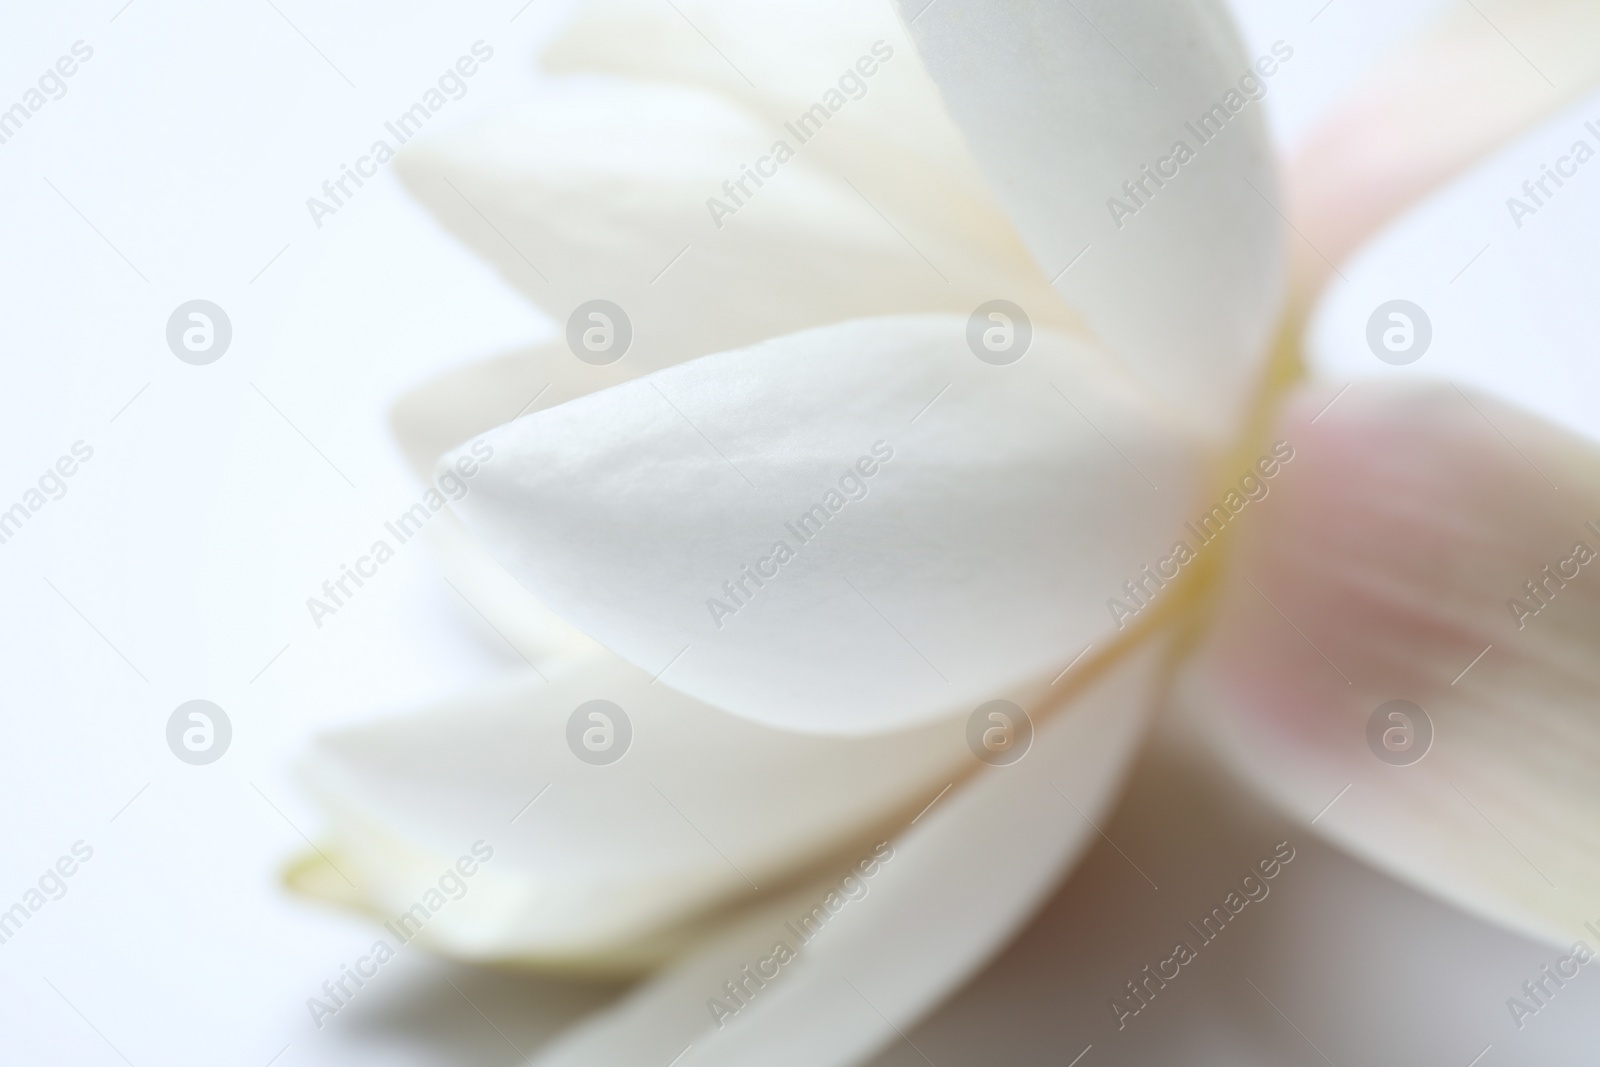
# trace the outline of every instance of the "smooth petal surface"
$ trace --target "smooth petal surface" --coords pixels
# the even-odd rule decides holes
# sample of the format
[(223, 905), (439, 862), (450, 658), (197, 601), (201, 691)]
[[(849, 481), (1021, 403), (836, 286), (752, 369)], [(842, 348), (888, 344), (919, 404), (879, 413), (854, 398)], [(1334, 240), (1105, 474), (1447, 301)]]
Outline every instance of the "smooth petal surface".
[[(544, 54), (545, 68), (558, 73), (606, 73), (658, 83), (693, 86), (736, 101), (799, 152), (844, 178), (921, 248), (917, 233), (949, 232), (1006, 247), (1040, 290), (1024, 305), (1044, 316), (1056, 301), (1015, 232), (942, 101), (890, 0), (772, 0), (758, 5), (729, 0), (683, 0), (667, 6), (647, 0), (590, 0)], [(930, 252), (928, 257), (945, 272), (962, 265)]]
[(580, 661), (603, 652), (600, 646), (545, 605), (503, 567), (479, 538), (452, 513), (431, 524), (426, 534), (442, 576), (462, 602), (462, 621), (477, 630), (485, 644), (496, 649), (508, 646), (529, 665), (548, 675), (575, 660)]
[[(1185, 702), (1207, 724), (1207, 733), (1240, 769), (1288, 807), (1370, 862), (1480, 914), (1566, 945), (1595, 919), (1600, 886), (1600, 714), (1600, 655), (1600, 449), (1524, 412), (1449, 383), (1359, 383), (1342, 396), (1325, 387), (1298, 397), (1280, 429), (1299, 454), (1238, 550), (1211, 637), (1186, 675)], [(1404, 765), (1408, 722), (1379, 710), (1393, 699), (1413, 702), (1431, 723), (1432, 749), (1422, 750), (1423, 722), (1409, 722), (1420, 761)]]
[[(899, 4), (919, 51), (991, 183), (1043, 270), (1111, 350), (1218, 436), (1231, 433), (1253, 390), (1283, 292), (1283, 250), (1273, 162), (1259, 105), (1248, 102), (1240, 83), (1261, 85), (1222, 7), (1207, 0), (1110, 0), (1065, 4), (1049, 0), (913, 0)], [(1194, 158), (1178, 163), (1178, 141)], [(1166, 177), (1146, 178), (1146, 166), (1164, 171)]]
[[(614, 1008), (586, 1021), (534, 1061), (541, 1067), (599, 1067), (616, 1063), (677, 1061), (683, 1067), (753, 1064), (845, 1067), (888, 1045), (992, 956), (1048, 895), (1062, 871), (1090, 844), (1140, 735), (1158, 678), (1161, 642), (1150, 642), (1086, 685), (1070, 704), (1041, 718), (1033, 749), (1014, 765), (985, 768), (892, 839), (893, 856), (865, 880), (866, 894), (844, 904), (803, 944), (790, 929), (824, 900), (829, 879), (804, 887), (664, 971)], [(781, 939), (798, 953), (735, 1014), (720, 1025), (707, 1007), (713, 997), (729, 1002), (724, 983), (742, 979), (742, 969), (769, 955)], [(1040, 697), (1028, 707), (1044, 710), (1064, 700)]]
[(1305, 240), (1296, 242), (1305, 288), (1314, 289), (1383, 223), (1587, 89), (1600, 73), (1600, 53), (1593, 45), (1600, 32), (1600, 7), (1585, 0), (1473, 0), (1455, 4), (1425, 32), (1378, 62), (1324, 120), (1291, 162), (1289, 180), (1293, 218)]
[[(946, 720), (892, 735), (852, 740), (796, 736), (714, 711), (601, 652), (543, 681), (533, 676), (459, 701), (326, 736), (306, 766), (306, 777), (330, 815), (332, 875), (348, 877), (359, 903), (385, 919), (403, 914), (456, 858), (480, 838), (494, 850), (463, 896), (430, 919), (421, 936), (434, 948), (469, 958), (623, 971), (652, 965), (727, 917), (733, 903), (778, 888), (803, 869), (910, 818), (973, 760), (961, 720)], [(631, 741), (612, 723), (623, 757), (605, 766), (583, 763), (569, 746), (569, 719), (580, 705), (599, 698), (620, 705), (631, 725)]]
[[(1048, 286), (982, 186), (958, 183), (942, 168), (915, 166), (915, 181), (898, 182), (869, 168), (842, 176), (798, 139), (734, 101), (692, 87), (590, 78), (561, 85), (532, 102), (411, 148), (397, 163), (409, 189), (449, 227), (555, 319), (561, 333), (579, 305), (600, 298), (618, 304), (631, 322), (631, 343), (618, 362), (593, 367), (564, 352), (547, 380), (579, 374), (589, 390), (690, 358), (861, 315), (937, 311), (969, 313), (982, 302), (1002, 296), (1027, 308), (1034, 321), (1072, 330), (1078, 322)], [(885, 148), (858, 130), (854, 138), (888, 160)], [(794, 157), (775, 162), (775, 143), (783, 137)], [(871, 109), (878, 101), (870, 96), (855, 105)], [(769, 176), (745, 177), (755, 164)]]
[[(457, 369), (417, 387), (397, 401), (389, 416), (396, 440), (418, 477), (429, 482), (441, 454), (517, 417), (567, 400), (593, 389), (592, 368), (572, 358), (563, 341), (519, 349)], [(452, 512), (427, 525), (424, 530), (446, 580), (464, 601), (463, 618), (482, 629), (486, 642), (500, 647), (507, 644), (535, 667), (549, 672), (567, 656), (586, 656), (599, 651), (598, 646), (542, 604), (497, 561)]]
[(1203, 452), (1153, 398), (1088, 345), (1039, 330), (1021, 361), (999, 367), (978, 359), (982, 326), (954, 316), (858, 320), (704, 358), (524, 418), (483, 438), (495, 451), (459, 508), (505, 565), (558, 614), (629, 661), (714, 706), (794, 730), (868, 732), (968, 710), (1042, 674), (1049, 678), (1090, 645), (1104, 646), (1123, 626), (1106, 601), (1171, 549), (1200, 481)]
[[(562, 402), (590, 390), (571, 381), (584, 366), (571, 359), (563, 341), (553, 341), (500, 354), (447, 372), (420, 385), (400, 397), (390, 410), (390, 424), (396, 441), (416, 475), (425, 482), (433, 476), (438, 459), (443, 453), (519, 416)], [(554, 380), (561, 369), (574, 372)]]
[[(608, 73), (649, 81), (695, 86), (737, 101), (772, 124), (779, 135), (819, 103), (828, 111), (823, 134), (804, 140), (803, 151), (818, 154), (851, 179), (870, 177), (877, 168), (891, 168), (898, 181), (918, 184), (932, 179), (954, 184), (973, 198), (994, 204), (983, 177), (920, 61), (890, 0), (771, 0), (757, 5), (728, 0), (675, 0), (670, 6), (645, 0), (589, 0), (543, 55), (544, 67), (556, 73)], [(1008, 230), (997, 204), (994, 217)]]
[[(1387, 230), (1341, 269), (1346, 278), (1329, 288), (1307, 332), (1307, 353), (1314, 369), (1331, 381), (1447, 379), (1488, 391), (1600, 442), (1600, 364), (1593, 359), (1594, 237), (1600, 230), (1600, 201), (1591, 193), (1600, 170), (1600, 91), (1592, 91), (1432, 197)], [(1416, 346), (1430, 333), (1428, 345), (1390, 354), (1383, 346), (1382, 331), (1399, 326), (1385, 306), (1396, 298), (1412, 302), (1422, 313), (1409, 312)], [(1393, 366), (1387, 358), (1414, 360)]]

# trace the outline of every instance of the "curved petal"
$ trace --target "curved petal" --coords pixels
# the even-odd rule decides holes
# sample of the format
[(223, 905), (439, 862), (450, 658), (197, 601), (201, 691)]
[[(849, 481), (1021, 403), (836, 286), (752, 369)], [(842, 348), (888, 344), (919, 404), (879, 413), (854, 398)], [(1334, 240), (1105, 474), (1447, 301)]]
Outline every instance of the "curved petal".
[[(435, 948), (466, 957), (599, 969), (649, 967), (724, 920), (731, 905), (783, 887), (788, 878), (909, 818), (972, 760), (961, 720), (944, 720), (899, 733), (853, 740), (797, 736), (722, 714), (601, 653), (544, 680), (532, 676), (461, 700), (325, 736), (305, 766), (306, 779), (331, 816), (330, 867), (321, 883), (386, 919), (403, 914), (458, 856), (480, 839), (495, 853), (473, 878), (469, 892), (428, 920), (420, 936)], [(593, 766), (569, 750), (569, 721), (580, 706), (598, 698), (621, 706), (629, 727), (613, 720), (611, 742), (625, 746), (620, 760)], [(318, 885), (304, 871), (297, 882), (311, 890)]]
[[(1239, 547), (1212, 635), (1187, 675), (1184, 701), (1204, 718), (1220, 750), (1290, 809), (1315, 819), (1317, 828), (1384, 869), (1487, 917), (1569, 945), (1584, 921), (1600, 921), (1594, 903), (1600, 893), (1600, 719), (1593, 704), (1600, 687), (1600, 562), (1579, 563), (1600, 553), (1600, 449), (1498, 401), (1444, 384), (1361, 382), (1336, 401), (1333, 388), (1299, 396), (1280, 430), (1299, 453)], [(1427, 717), (1390, 704), (1409, 700)]]
[(1305, 241), (1296, 243), (1302, 287), (1310, 291), (1382, 224), (1590, 86), (1600, 73), (1600, 7), (1583, 0), (1454, 3), (1424, 34), (1379, 62), (1319, 125), (1289, 165), (1292, 214)]
[[(1345, 278), (1328, 289), (1308, 330), (1307, 345), (1314, 368), (1331, 380), (1446, 378), (1491, 392), (1600, 442), (1600, 365), (1592, 358), (1594, 238), (1600, 231), (1600, 202), (1585, 190), (1600, 171), (1600, 91), (1592, 91), (1417, 207), (1376, 239), (1342, 269)], [(1414, 361), (1390, 366), (1369, 339), (1371, 324), (1404, 326), (1384, 306), (1399, 298), (1410, 302), (1422, 313), (1406, 312), (1419, 332), (1425, 321), (1432, 339), (1427, 346), (1394, 354)], [(1556, 167), (1568, 176), (1548, 177)]]
[[(882, 167), (892, 168), (898, 180), (916, 185), (932, 180), (954, 184), (975, 200), (993, 203), (982, 176), (919, 61), (890, 0), (771, 0), (757, 5), (730, 0), (676, 0), (671, 5), (644, 0), (590, 0), (543, 54), (544, 67), (556, 73), (605, 73), (651, 81), (694, 86), (737, 101), (772, 124), (776, 133), (798, 120), (820, 102), (828, 111), (825, 134), (806, 139), (803, 151), (816, 153), (852, 179)], [(1007, 228), (997, 206), (994, 218)], [(845, 103), (827, 95), (837, 91)]]
[(1259, 379), (1262, 356), (1277, 320), (1283, 287), (1283, 251), (1273, 163), (1259, 106), (1249, 100), (1262, 85), (1221, 6), (1208, 0), (1112, 0), (1065, 4), (1050, 0), (902, 0), (900, 6), (920, 53), (1019, 232), (1058, 289), (1111, 349), (1219, 437), (1232, 433)]
[[(985, 768), (892, 839), (892, 857), (862, 881), (866, 893), (843, 904), (804, 942), (791, 931), (837, 888), (843, 868), (756, 914), (662, 972), (617, 1006), (587, 1020), (540, 1055), (538, 1067), (599, 1067), (616, 1063), (677, 1061), (683, 1067), (751, 1064), (838, 1067), (859, 1062), (890, 1043), (994, 955), (1048, 895), (1062, 871), (1089, 845), (1139, 738), (1157, 680), (1161, 642), (1152, 642), (1114, 665), (1073, 699), (1045, 702), (1066, 704), (1040, 726), (1032, 751), (1013, 765)], [(742, 980), (748, 966), (770, 957), (781, 940), (796, 954), (764, 985), (747, 984), (743, 1007), (723, 984)], [(709, 1008), (714, 998), (738, 1011), (718, 1019)]]
[(1040, 275), (1002, 216), (978, 187), (963, 187), (940, 168), (922, 166), (914, 183), (900, 183), (871, 169), (842, 176), (792, 135), (729, 100), (695, 88), (590, 79), (562, 84), (540, 98), (409, 149), (397, 162), (408, 188), (450, 229), (501, 269), (504, 276), (549, 313), (562, 333), (581, 304), (600, 298), (620, 306), (631, 323), (631, 345), (609, 366), (591, 366), (558, 349), (548, 367), (549, 377), (581, 383), (586, 391), (689, 358), (860, 315), (936, 311), (969, 313), (983, 301), (1002, 297), (1024, 306), (1036, 322), (1072, 330), (1077, 321)]
[(410, 390), (396, 401), (390, 412), (390, 424), (394, 437), (414, 472), (424, 481), (431, 479), (440, 456), (487, 431), (530, 412), (552, 406), (588, 391), (569, 379), (577, 376), (551, 373), (569, 369), (564, 342), (554, 341), (508, 352), (449, 371)]
[[(583, 372), (593, 370), (573, 359), (561, 341), (505, 353), (449, 372), (412, 390), (395, 403), (389, 419), (398, 444), (420, 479), (430, 481), (440, 455), (524, 414), (566, 401), (595, 387)], [(494, 648), (510, 647), (539, 670), (551, 671), (566, 658), (589, 656), (600, 650), (593, 642), (554, 613), (512, 577), (452, 512), (423, 527), (445, 578), (464, 602), (461, 616)]]
[(1127, 623), (1108, 604), (1135, 578), (1152, 594), (1167, 582), (1140, 574), (1170, 552), (1201, 477), (1202, 453), (1160, 406), (1092, 348), (1040, 329), (1019, 361), (1000, 367), (980, 359), (982, 326), (954, 316), (859, 320), (704, 358), (526, 417), (483, 438), (493, 451), (459, 508), (509, 570), (564, 618), (631, 662), (714, 706), (792, 729), (866, 733), (965, 710), (1044, 673), (1048, 678), (1088, 645), (1106, 646)]
[(462, 618), (488, 647), (498, 650), (508, 647), (527, 664), (548, 675), (572, 663), (603, 653), (603, 649), (590, 637), (577, 629), (537, 598), (502, 565), (475, 534), (452, 513), (430, 523), (425, 534), (437, 560), (441, 575), (459, 597)]

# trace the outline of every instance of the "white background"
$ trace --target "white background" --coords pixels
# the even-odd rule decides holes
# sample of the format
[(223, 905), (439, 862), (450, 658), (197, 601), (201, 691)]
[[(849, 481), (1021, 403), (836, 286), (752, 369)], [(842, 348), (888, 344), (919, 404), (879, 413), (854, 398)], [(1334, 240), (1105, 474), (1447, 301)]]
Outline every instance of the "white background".
[[(0, 36), (0, 108), (8, 106), (79, 39), (95, 54), (0, 152), (0, 338), (0, 509), (11, 505), (80, 438), (95, 455), (0, 552), (0, 697), (5, 734), (0, 756), (0, 908), (7, 907), (80, 838), (95, 855), (0, 953), (0, 1062), (38, 1064), (440, 1064), (516, 1062), (541, 1035), (608, 991), (501, 977), (408, 956), (385, 970), (356, 1011), (318, 1032), (304, 1002), (373, 940), (367, 924), (290, 898), (280, 887), (281, 867), (318, 835), (318, 814), (294, 781), (294, 759), (317, 729), (449, 695), (521, 662), (478, 625), (436, 574), (422, 544), (408, 547), (319, 631), (303, 604), (420, 491), (387, 433), (387, 408), (400, 393), (446, 369), (539, 339), (551, 325), (436, 226), (383, 171), (319, 229), (304, 204), (480, 38), (496, 53), (429, 125), (432, 134), (536, 91), (535, 51), (565, 4), (505, 2), (311, 4), (301, 0), (103, 2), (12, 5)], [(1297, 48), (1266, 102), (1281, 140), (1292, 145), (1334, 92), (1433, 2), (1239, 0), (1254, 54), (1281, 37)], [(1323, 852), (1324, 877), (1278, 920), (1334, 908), (1360, 914), (1354, 891), (1431, 916), (1435, 938), (1476, 936), (1519, 967), (1538, 953), (1446, 914)], [(194, 697), (217, 701), (233, 719), (234, 744), (221, 763), (197, 769), (172, 758), (163, 734), (171, 710)], [(219, 303), (232, 319), (233, 345), (219, 363), (199, 368), (175, 360), (163, 336), (172, 309), (197, 296)], [(503, 1036), (440, 982), (447, 975), (514, 1038)], [(1290, 1062), (1319, 1062), (1289, 1034)], [(1168, 1052), (1209, 1029), (1199, 1020)], [(1084, 877), (1111, 862), (1100, 850)]]

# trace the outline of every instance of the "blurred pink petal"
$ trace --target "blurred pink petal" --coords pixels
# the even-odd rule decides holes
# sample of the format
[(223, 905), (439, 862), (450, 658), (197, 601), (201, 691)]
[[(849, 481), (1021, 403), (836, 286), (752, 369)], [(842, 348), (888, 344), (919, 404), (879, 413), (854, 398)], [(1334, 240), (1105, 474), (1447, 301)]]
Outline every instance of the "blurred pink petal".
[(1600, 53), (1593, 45), (1600, 28), (1600, 6), (1586, 0), (1469, 0), (1455, 5), (1423, 34), (1380, 61), (1322, 122), (1290, 163), (1288, 182), (1292, 216), (1303, 238), (1294, 240), (1297, 286), (1303, 296), (1313, 293), (1332, 271), (1383, 224), (1519, 132), (1554, 111), (1600, 77)]
[[(1594, 903), (1600, 890), (1600, 719), (1593, 700), (1600, 687), (1600, 562), (1581, 563), (1600, 549), (1600, 449), (1516, 408), (1446, 383), (1382, 384), (1360, 381), (1344, 395), (1320, 388), (1296, 396), (1279, 427), (1297, 453), (1237, 546), (1209, 637), (1185, 675), (1184, 703), (1202, 719), (1234, 766), (1294, 812), (1316, 819), (1320, 830), (1385, 870), (1462, 906), (1541, 937), (1569, 944), (1584, 922), (1600, 919)], [(1394, 699), (1414, 702), (1431, 722), (1432, 746), (1417, 762), (1400, 767), (1383, 740), (1404, 747), (1407, 723), (1379, 710)]]

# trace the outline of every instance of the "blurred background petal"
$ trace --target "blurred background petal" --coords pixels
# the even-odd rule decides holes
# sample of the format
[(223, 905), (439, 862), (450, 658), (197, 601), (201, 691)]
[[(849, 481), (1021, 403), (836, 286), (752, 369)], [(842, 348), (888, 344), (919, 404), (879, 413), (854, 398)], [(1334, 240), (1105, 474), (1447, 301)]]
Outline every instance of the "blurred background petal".
[(1592, 646), (1600, 627), (1600, 597), (1583, 564), (1600, 553), (1600, 449), (1492, 398), (1443, 383), (1362, 383), (1341, 396), (1329, 386), (1297, 396), (1279, 428), (1298, 453), (1253, 527), (1243, 533), (1209, 636), (1181, 688), (1183, 704), (1202, 717), (1204, 731), (1242, 774), (1356, 854), (1458, 905), (1560, 946), (1586, 936), (1600, 890), (1600, 797), (1593, 771), (1600, 754), (1600, 720), (1593, 707), (1600, 671)]

